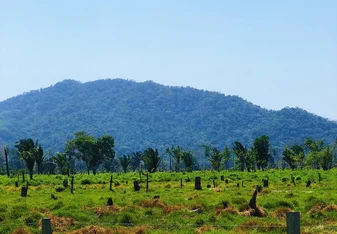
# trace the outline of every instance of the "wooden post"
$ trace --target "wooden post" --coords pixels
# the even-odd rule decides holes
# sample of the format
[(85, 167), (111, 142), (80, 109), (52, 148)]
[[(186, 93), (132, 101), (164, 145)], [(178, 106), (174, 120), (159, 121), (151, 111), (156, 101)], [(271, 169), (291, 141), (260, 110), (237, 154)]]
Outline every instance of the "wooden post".
[(42, 234), (52, 234), (52, 232), (51, 223), (49, 218), (43, 218), (42, 221)]
[(320, 183), (322, 178), (321, 177), (321, 173), (319, 171), (318, 175), (319, 179), (319, 181)]
[(224, 181), (224, 176), (222, 174), (220, 179), (222, 180), (220, 181)]
[(25, 174), (26, 173), (22, 172), (22, 182), (25, 182)]
[(201, 190), (202, 189), (201, 184), (201, 177), (195, 177), (195, 190)]
[(244, 181), (242, 179), (242, 187), (244, 187)]
[(300, 212), (287, 212), (286, 215), (287, 233), (288, 234), (300, 234)]
[(7, 150), (8, 149), (4, 148), (5, 157), (6, 161), (6, 166), (7, 174), (8, 178), (10, 176), (9, 172), (8, 159), (8, 155)]
[(110, 191), (112, 191), (112, 186), (113, 178), (111, 174), (110, 181)]
[(71, 192), (73, 195), (74, 185), (74, 176), (72, 176), (71, 179)]
[(148, 182), (148, 172), (146, 175), (146, 192), (148, 192), (148, 187), (149, 189)]
[(213, 180), (213, 186), (215, 189), (216, 185), (215, 180)]

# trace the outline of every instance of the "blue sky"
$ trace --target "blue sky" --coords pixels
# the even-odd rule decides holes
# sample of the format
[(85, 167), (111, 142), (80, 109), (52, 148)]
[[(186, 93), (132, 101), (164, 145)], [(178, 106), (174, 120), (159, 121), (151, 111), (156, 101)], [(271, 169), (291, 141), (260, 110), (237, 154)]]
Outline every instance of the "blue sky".
[(337, 0), (291, 0), (276, 1), (264, 0), (228, 1), (224, 0), (202, 1), (161, 0), (149, 1), (34, 1), (0, 1), (0, 101), (27, 91), (49, 86), (65, 79), (72, 79), (85, 82), (105, 78), (122, 78), (140, 81), (152, 80), (158, 83), (177, 86), (189, 86), (239, 96), (262, 107), (277, 110), (287, 106), (292, 107), (300, 107), (321, 116), (337, 120)]

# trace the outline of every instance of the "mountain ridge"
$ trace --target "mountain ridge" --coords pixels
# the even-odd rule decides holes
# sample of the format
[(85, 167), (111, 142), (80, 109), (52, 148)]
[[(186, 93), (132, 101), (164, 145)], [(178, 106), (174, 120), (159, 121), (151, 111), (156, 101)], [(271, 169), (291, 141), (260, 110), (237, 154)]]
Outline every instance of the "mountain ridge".
[(138, 82), (120, 79), (107, 79), (87, 82), (83, 83), (68, 79), (46, 88), (31, 91), (5, 100), (0, 103), (0, 142), (13, 144), (17, 139), (29, 137), (37, 139), (51, 151), (61, 151), (66, 141), (72, 138), (73, 134), (78, 131), (85, 131), (96, 136), (106, 133), (112, 135), (115, 139), (117, 149), (122, 153), (126, 151), (141, 150), (147, 147), (155, 147), (162, 149), (171, 145), (180, 145), (184, 147), (193, 149), (207, 142), (219, 147), (226, 145), (231, 145), (234, 140), (239, 140), (247, 144), (251, 144), (254, 138), (264, 134), (269, 135), (273, 145), (280, 147), (293, 142), (301, 142), (306, 137), (323, 139), (330, 142), (337, 138), (337, 123), (311, 113), (299, 108), (291, 108), (287, 107), (277, 111), (263, 108), (235, 95), (227, 95), (213, 91), (209, 91), (188, 87), (166, 86), (158, 84), (152, 81)]

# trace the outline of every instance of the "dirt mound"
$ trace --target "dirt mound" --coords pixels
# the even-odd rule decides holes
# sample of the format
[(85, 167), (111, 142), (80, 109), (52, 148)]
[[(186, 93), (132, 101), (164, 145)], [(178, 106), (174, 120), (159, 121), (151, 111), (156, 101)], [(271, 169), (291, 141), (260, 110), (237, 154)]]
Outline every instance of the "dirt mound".
[(315, 203), (307, 213), (308, 214), (310, 215), (316, 213), (320, 211), (322, 211), (325, 206), (326, 205), (321, 202), (317, 202), (319, 203)]

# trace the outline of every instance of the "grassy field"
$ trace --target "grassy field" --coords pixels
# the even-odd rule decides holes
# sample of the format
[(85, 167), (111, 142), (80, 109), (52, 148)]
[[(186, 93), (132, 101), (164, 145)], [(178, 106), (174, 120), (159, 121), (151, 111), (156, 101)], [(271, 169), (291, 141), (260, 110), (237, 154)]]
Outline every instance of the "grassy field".
[[(113, 174), (113, 191), (109, 191), (110, 174), (87, 175), (81, 174), (74, 175), (74, 194), (70, 193), (70, 188), (63, 188), (63, 180), (68, 177), (59, 175), (35, 175), (33, 180), (29, 181), (28, 197), (20, 197), (22, 182), (21, 176), (15, 176), (11, 178), (0, 176), (0, 233), (41, 233), (41, 217), (50, 217), (55, 233), (194, 233), (285, 233), (285, 213), (292, 210), (301, 212), (301, 233), (337, 233), (337, 170), (326, 171), (308, 170), (293, 171), (289, 170), (268, 170), (270, 171), (249, 172), (224, 171), (220, 172), (200, 171), (189, 173), (179, 173), (159, 172), (149, 175), (149, 191), (145, 192), (145, 174), (140, 177), (140, 173)], [(257, 196), (258, 212), (249, 209), (249, 202), (257, 185), (262, 185), (262, 179), (269, 179), (269, 187), (261, 190)], [(202, 190), (194, 190), (194, 180), (195, 176), (201, 176)], [(141, 189), (138, 193), (133, 190), (133, 181), (141, 179)], [(113, 198), (113, 206), (105, 206), (109, 197)], [(228, 180), (228, 184), (220, 180), (221, 174)], [(306, 188), (306, 181), (314, 179), (310, 186)], [(181, 177), (183, 181), (183, 188), (179, 187)], [(15, 181), (19, 181), (19, 187), (15, 187)], [(317, 174), (321, 173), (321, 183)], [(295, 185), (290, 178), (294, 177)], [(213, 180), (217, 186), (214, 189)], [(159, 195), (159, 200), (153, 197)]]

